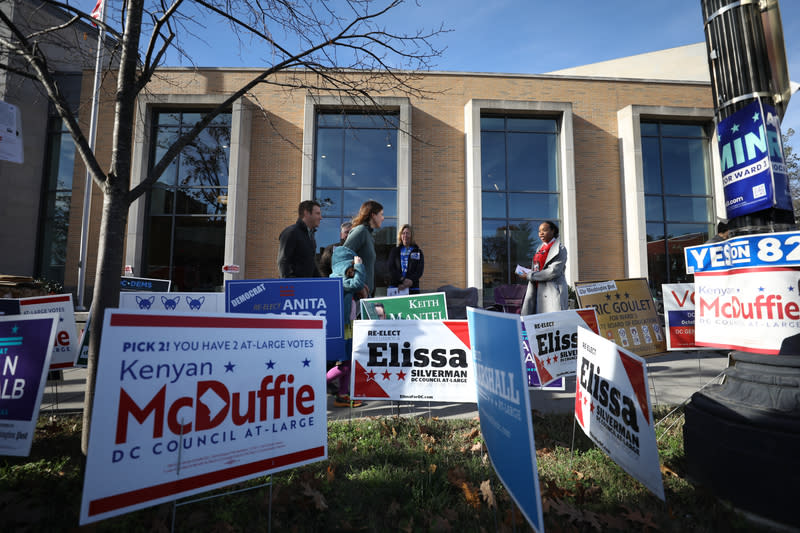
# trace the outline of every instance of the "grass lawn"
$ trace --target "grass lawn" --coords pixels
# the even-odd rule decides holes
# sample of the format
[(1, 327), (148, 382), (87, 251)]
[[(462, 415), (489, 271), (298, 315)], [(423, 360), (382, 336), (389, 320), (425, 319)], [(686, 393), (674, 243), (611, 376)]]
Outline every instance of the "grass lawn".
[[(381, 417), (328, 423), (328, 460), (276, 474), (268, 486), (176, 507), (175, 531), (264, 532), (271, 517), (272, 531), (453, 532), (529, 531), (529, 527), (493, 471), (477, 419), (443, 420), (418, 417)], [(670, 414), (664, 411), (656, 414), (660, 456), (667, 503), (656, 498), (597, 449), (568, 415), (533, 415), (545, 531), (759, 531), (759, 527), (747, 521), (714, 496), (686, 479), (682, 432), (682, 412)], [(80, 451), (81, 422), (78, 416), (41, 417), (29, 458), (0, 457), (0, 531), (77, 531), (83, 479), (83, 457)], [(86, 526), (82, 531), (118, 531), (169, 532), (173, 521), (173, 504), (164, 504)], [(262, 478), (226, 489), (233, 490), (263, 484), (269, 478)]]

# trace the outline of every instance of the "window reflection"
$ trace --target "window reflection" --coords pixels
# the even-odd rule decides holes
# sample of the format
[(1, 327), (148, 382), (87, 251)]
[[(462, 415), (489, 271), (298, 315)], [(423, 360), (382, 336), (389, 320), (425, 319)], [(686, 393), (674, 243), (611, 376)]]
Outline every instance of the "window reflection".
[(518, 282), (514, 270), (517, 264), (530, 267), (533, 254), (540, 243), (538, 236), (538, 227), (543, 220), (552, 220), (560, 225), (560, 194), (558, 182), (558, 120), (551, 118), (514, 116), (481, 116), (481, 167), (483, 234), (482, 241), (484, 302), (493, 303), (493, 287)]
[(386, 263), (389, 251), (395, 245), (397, 222), (397, 142), (399, 119), (398, 114), (380, 114), (337, 111), (321, 111), (316, 116), (315, 149), (315, 198), (322, 206), (323, 221), (315, 234), (319, 250), (339, 240), (339, 227), (342, 222), (351, 220), (358, 212), (364, 201), (373, 200), (380, 202), (384, 207), (385, 219), (381, 229), (375, 233), (376, 253), (375, 277), (376, 287), (388, 286), (388, 270)]
[(705, 243), (713, 229), (714, 214), (711, 193), (709, 159), (708, 155), (709, 141), (703, 125), (656, 122), (642, 122), (641, 127), (643, 164), (645, 187), (645, 205), (647, 238), (648, 278), (651, 288), (656, 295), (661, 295), (661, 284), (691, 281), (691, 276), (685, 273), (684, 247)]
[[(223, 285), (221, 267), (224, 261), (225, 217), (227, 209), (229, 160), (231, 135), (231, 113), (222, 113), (192, 141), (188, 144), (169, 166), (148, 194), (148, 223), (145, 238), (143, 276), (172, 280), (174, 289), (181, 291), (219, 291)], [(174, 142), (191, 129), (203, 116), (203, 111), (156, 111), (151, 161), (154, 166)]]

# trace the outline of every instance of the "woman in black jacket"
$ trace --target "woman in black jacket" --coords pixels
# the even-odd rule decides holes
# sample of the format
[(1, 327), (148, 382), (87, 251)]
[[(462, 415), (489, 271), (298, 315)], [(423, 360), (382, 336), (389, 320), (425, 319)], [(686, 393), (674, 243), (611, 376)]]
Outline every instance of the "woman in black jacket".
[(400, 290), (409, 289), (409, 293), (419, 293), (419, 280), (423, 274), (424, 268), (424, 257), (422, 252), (415, 242), (410, 224), (404, 224), (398, 233), (397, 244), (390, 252), (388, 262), (390, 277), (390, 287), (396, 287)]

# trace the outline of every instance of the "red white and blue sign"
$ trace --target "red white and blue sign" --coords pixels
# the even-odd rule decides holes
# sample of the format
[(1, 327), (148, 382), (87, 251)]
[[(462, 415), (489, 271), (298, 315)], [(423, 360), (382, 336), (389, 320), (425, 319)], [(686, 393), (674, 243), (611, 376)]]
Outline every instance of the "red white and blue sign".
[(80, 516), (81, 525), (174, 499), (222, 487), (327, 458), (327, 422), (324, 347), (324, 319), (313, 317), (270, 317), (236, 314), (154, 314), (146, 312), (108, 309), (104, 319)]
[(740, 236), (721, 242), (685, 248), (687, 272), (695, 275), (695, 343), (700, 346), (741, 350), (770, 354), (782, 353), (796, 355), (800, 352), (797, 342), (800, 325), (800, 231)]
[(780, 209), (791, 210), (792, 204), (789, 189), (780, 130), (780, 117), (772, 106), (757, 100), (719, 122), (717, 129), (722, 178), (726, 209), (728, 218), (738, 217), (773, 207)]
[(327, 359), (334, 361), (349, 358), (349, 354), (345, 355), (344, 342), (343, 305), (343, 287), (341, 278), (284, 278), (286, 279), (225, 280), (225, 293), (226, 311), (232, 313), (249, 313), (271, 315), (289, 315), (322, 317), (326, 318), (326, 341)]
[(538, 532), (543, 531), (544, 527), (527, 378), (521, 342), (521, 321), (518, 315), (466, 308), (476, 376), (478, 409), (481, 431), (496, 473), (533, 529)]
[(578, 333), (578, 369), (575, 402), (575, 418), (586, 435), (625, 471), (638, 480), (649, 490), (663, 501), (665, 498), (647, 378), (647, 367), (643, 358), (580, 326)]
[(58, 313), (48, 313), (30, 316), (0, 316), (0, 455), (28, 456), (30, 451), (57, 330), (59, 317)]

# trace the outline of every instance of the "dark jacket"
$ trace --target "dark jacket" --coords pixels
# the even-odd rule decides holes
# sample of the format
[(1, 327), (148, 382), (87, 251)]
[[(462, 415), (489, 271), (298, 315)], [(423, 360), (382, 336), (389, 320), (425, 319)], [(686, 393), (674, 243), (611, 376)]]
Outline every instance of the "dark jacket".
[(311, 232), (302, 220), (298, 219), (296, 223), (284, 229), (279, 237), (280, 245), (278, 256), (279, 273), (281, 278), (298, 278), (321, 277), (315, 260), (316, 246), (313, 229)]
[(415, 244), (411, 246), (412, 250), (409, 256), (406, 275), (402, 276), (401, 259), (401, 245), (396, 246), (389, 251), (388, 264), (390, 275), (390, 286), (397, 286), (406, 278), (412, 280), (413, 284), (411, 288), (419, 291), (419, 280), (423, 274), (424, 268), (424, 256), (420, 248)]

